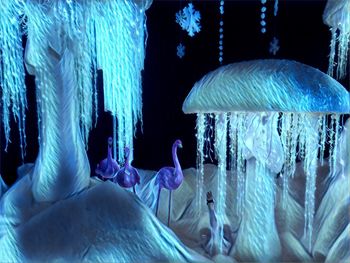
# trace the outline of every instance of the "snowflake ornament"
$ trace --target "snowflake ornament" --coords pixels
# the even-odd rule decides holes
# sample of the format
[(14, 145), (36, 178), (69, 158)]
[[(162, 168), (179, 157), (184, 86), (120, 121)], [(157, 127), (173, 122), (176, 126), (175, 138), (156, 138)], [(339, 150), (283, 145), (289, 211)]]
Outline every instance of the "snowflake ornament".
[(279, 43), (279, 41), (275, 36), (272, 41), (271, 40), (270, 45), (269, 52), (275, 56), (277, 52), (278, 52), (280, 48)]
[(201, 28), (200, 24), (200, 20), (201, 16), (200, 17), (200, 12), (195, 10), (192, 3), (189, 3), (188, 6), (176, 13), (176, 22), (180, 25), (182, 29), (188, 32), (189, 36), (193, 37), (195, 33), (199, 33)]
[(181, 42), (177, 47), (177, 55), (181, 60), (182, 56), (183, 58), (185, 54), (185, 47)]

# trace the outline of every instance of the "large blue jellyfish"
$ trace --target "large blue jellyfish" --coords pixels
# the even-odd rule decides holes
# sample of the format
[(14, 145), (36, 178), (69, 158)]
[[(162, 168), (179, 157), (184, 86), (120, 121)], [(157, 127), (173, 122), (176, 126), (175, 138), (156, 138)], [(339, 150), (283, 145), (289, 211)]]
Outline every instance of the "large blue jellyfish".
[[(196, 83), (183, 104), (184, 113), (197, 113), (198, 167), (197, 190), (197, 204), (202, 198), (204, 160), (208, 159), (208, 144), (213, 138), (209, 135), (214, 134), (215, 155), (218, 162), (218, 179), (217, 202), (218, 224), (222, 227), (226, 220), (226, 213), (235, 207), (235, 214), (242, 220), (233, 254), (241, 260), (267, 261), (278, 260), (281, 255), (281, 246), (275, 223), (276, 177), (282, 177), (283, 185), (282, 203), (284, 208), (288, 210), (287, 196), (289, 183), (295, 173), (297, 160), (303, 162), (306, 179), (304, 214), (304, 228), (303, 243), (307, 250), (311, 252), (314, 220), (316, 179), (318, 163), (318, 155), (321, 163), (325, 155), (326, 143), (329, 145), (330, 179), (334, 177), (339, 155), (340, 115), (350, 113), (350, 95), (342, 85), (329, 76), (314, 68), (295, 61), (285, 60), (257, 60), (231, 64), (217, 69), (209, 73)], [(233, 187), (229, 176), (237, 176), (236, 198), (226, 195), (227, 187)], [(218, 245), (222, 250), (223, 231)], [(229, 166), (232, 172), (226, 172)]]

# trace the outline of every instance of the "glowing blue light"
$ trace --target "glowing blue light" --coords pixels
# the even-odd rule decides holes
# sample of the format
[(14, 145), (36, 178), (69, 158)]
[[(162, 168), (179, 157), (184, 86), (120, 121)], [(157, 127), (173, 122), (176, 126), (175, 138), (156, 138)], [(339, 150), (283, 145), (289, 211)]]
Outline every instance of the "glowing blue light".
[(201, 27), (200, 22), (201, 17), (200, 12), (195, 10), (193, 4), (189, 2), (188, 6), (176, 13), (176, 22), (180, 25), (182, 29), (188, 32), (189, 36), (193, 37), (196, 33), (200, 32)]
[(177, 56), (180, 58), (184, 57), (185, 53), (185, 47), (181, 42), (177, 47)]
[(274, 16), (277, 16), (278, 10), (278, 0), (275, 0), (274, 7)]

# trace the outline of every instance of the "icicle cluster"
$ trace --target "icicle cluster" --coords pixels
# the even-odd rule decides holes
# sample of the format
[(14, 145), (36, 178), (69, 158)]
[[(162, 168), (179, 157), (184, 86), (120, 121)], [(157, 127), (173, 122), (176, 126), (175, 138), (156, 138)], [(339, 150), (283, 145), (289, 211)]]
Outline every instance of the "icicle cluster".
[(242, 217), (243, 211), (245, 192), (245, 161), (243, 157), (243, 149), (244, 147), (242, 143), (243, 142), (244, 132), (246, 128), (245, 121), (246, 117), (244, 113), (231, 113), (232, 118), (230, 120), (230, 126), (232, 131), (229, 135), (230, 141), (234, 143), (234, 147), (232, 153), (230, 157), (231, 163), (235, 164), (231, 167), (231, 171), (237, 175), (236, 200), (236, 212), (238, 216)]
[(287, 204), (286, 200), (288, 193), (289, 189), (288, 185), (289, 181), (294, 175), (296, 167), (297, 140), (298, 136), (299, 126), (299, 115), (294, 113), (286, 113), (281, 115), (281, 126), (282, 124), (281, 133), (281, 140), (283, 147), (285, 159), (285, 163), (281, 175), (283, 179), (283, 191), (282, 198), (283, 208), (287, 209), (286, 204)]
[(197, 115), (197, 123), (196, 127), (197, 131), (196, 138), (197, 136), (197, 168), (196, 179), (197, 177), (196, 184), (196, 205), (199, 218), (201, 216), (203, 199), (204, 177), (204, 144), (206, 139), (205, 136), (206, 122), (206, 118), (205, 114), (200, 113), (198, 114)]
[[(335, 75), (338, 79), (342, 79), (348, 74), (347, 70), (347, 66), (350, 38), (350, 32), (347, 32), (343, 29), (338, 29), (334, 27), (330, 29), (331, 33), (330, 55), (329, 56), (329, 65), (327, 73), (331, 76)], [(336, 46), (338, 46), (338, 50), (336, 50)], [(336, 70), (334, 75), (334, 67)]]
[[(283, 167), (280, 173), (283, 181), (282, 200), (283, 209), (288, 209), (287, 200), (289, 193), (289, 182), (293, 179), (296, 169), (296, 164), (299, 160), (304, 162), (304, 170), (306, 178), (305, 201), (305, 240), (310, 250), (313, 230), (313, 220), (315, 211), (315, 195), (318, 159), (323, 165), (323, 159), (327, 157), (326, 153), (327, 143), (329, 147), (330, 179), (334, 176), (337, 163), (337, 154), (339, 135), (341, 128), (340, 114), (332, 114), (280, 113), (271, 125), (261, 136), (261, 145), (270, 142), (271, 138), (266, 137), (268, 129), (274, 129), (281, 142), (283, 150)], [(197, 196), (202, 195), (203, 179), (203, 163), (206, 157), (205, 150), (205, 143), (211, 141), (208, 131), (213, 130), (213, 123), (209, 121), (211, 116), (215, 116), (215, 155), (218, 162), (218, 177), (217, 214), (220, 227), (226, 215), (226, 199), (229, 200), (227, 204), (234, 205), (231, 200), (235, 200), (236, 214), (241, 219), (244, 215), (246, 180), (246, 173), (247, 139), (247, 131), (249, 126), (248, 117), (250, 113), (240, 112), (208, 114), (201, 113), (197, 115), (197, 167), (198, 171)], [(226, 197), (226, 166), (230, 171), (230, 175), (236, 177), (236, 186), (235, 197), (231, 196)], [(275, 154), (278, 149), (271, 149), (266, 160), (259, 164), (264, 166), (263, 170), (270, 169), (271, 164), (268, 156)], [(229, 181), (229, 187), (233, 187), (234, 181), (232, 177)], [(264, 113), (260, 117), (260, 121), (264, 122)], [(264, 174), (256, 174), (258, 178)], [(226, 164), (227, 153), (229, 162)], [(328, 124), (328, 117), (332, 121)]]
[[(134, 130), (138, 121), (142, 118), (141, 83), (141, 73), (144, 64), (145, 48), (145, 6), (139, 5), (133, 1), (89, 1), (85, 0), (77, 1), (47, 1), (43, 4), (36, 1), (21, 1), (5, 0), (0, 7), (1, 18), (0, 25), (0, 48), (1, 52), (0, 83), (2, 90), (2, 107), (6, 141), (9, 142), (10, 128), (9, 107), (19, 125), (21, 137), (21, 144), (23, 149), (25, 144), (25, 110), (26, 104), (25, 93), (21, 23), (22, 19), (26, 22), (25, 26), (28, 36), (26, 64), (29, 72), (36, 75), (39, 141), (45, 143), (43, 136), (47, 127), (44, 116), (47, 108), (54, 99), (54, 95), (50, 90), (55, 84), (54, 67), (48, 57), (53, 54), (58, 58), (62, 56), (66, 47), (72, 50), (74, 55), (74, 82), (76, 86), (76, 98), (82, 137), (87, 146), (89, 132), (93, 126), (93, 118), (96, 124), (98, 113), (98, 102), (96, 85), (97, 79), (97, 70), (102, 68), (103, 74), (105, 111), (109, 111), (116, 119), (118, 146), (118, 161), (124, 161), (124, 146), (128, 146), (131, 151), (130, 156), (132, 160)], [(49, 45), (51, 52), (46, 52)]]
[(347, 69), (349, 53), (350, 33), (350, 2), (347, 0), (337, 0), (339, 1), (328, 0), (323, 16), (324, 23), (330, 27), (331, 35), (329, 62), (328, 74), (331, 76), (335, 76), (339, 79), (344, 78), (348, 73)]
[(27, 106), (25, 85), (24, 81), (25, 75), (23, 60), (22, 33), (21, 25), (23, 21), (23, 17), (21, 14), (21, 10), (23, 10), (23, 1), (16, 1), (6, 0), (1, 2), (0, 9), (1, 18), (0, 21), (0, 74), (1, 106), (2, 123), (4, 128), (4, 132), (6, 141), (5, 151), (6, 150), (10, 141), (10, 131), (11, 113), (17, 123), (19, 129), (22, 160), (24, 157), (26, 144), (25, 125), (25, 111)]
[[(96, 6), (94, 11), (96, 39), (97, 59), (97, 66), (103, 70), (104, 82), (104, 97), (105, 111), (110, 111), (117, 119), (118, 155), (119, 162), (124, 162), (124, 146), (130, 147), (130, 159), (133, 160), (133, 142), (134, 128), (136, 124), (142, 117), (142, 104), (141, 97), (142, 93), (141, 84), (141, 71), (143, 70), (145, 51), (145, 10), (140, 8), (131, 1), (115, 1), (101, 2)], [(104, 15), (97, 15), (101, 13)]]
[(310, 252), (312, 248), (312, 240), (313, 224), (315, 205), (316, 178), (317, 174), (317, 161), (318, 151), (319, 133), (318, 120), (317, 116), (308, 116), (308, 118), (304, 118), (304, 120), (302, 124), (304, 128), (303, 130), (305, 139), (305, 147), (304, 168), (306, 179), (305, 201), (304, 210), (304, 234), (306, 238), (307, 247)]
[(217, 155), (218, 161), (218, 166), (217, 183), (218, 187), (216, 199), (217, 201), (216, 203), (217, 221), (219, 232), (216, 236), (219, 240), (217, 241), (219, 253), (223, 252), (224, 223), (226, 215), (226, 168), (227, 138), (227, 125), (228, 119), (226, 113), (220, 113), (222, 114), (216, 115), (215, 124), (216, 129), (215, 130), (216, 134), (215, 139), (215, 150)]

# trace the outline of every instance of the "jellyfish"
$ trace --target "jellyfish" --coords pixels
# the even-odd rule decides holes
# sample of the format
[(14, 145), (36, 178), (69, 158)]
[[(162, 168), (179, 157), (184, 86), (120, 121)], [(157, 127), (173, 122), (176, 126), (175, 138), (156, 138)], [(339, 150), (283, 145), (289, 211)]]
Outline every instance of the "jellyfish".
[[(204, 131), (208, 129), (204, 120), (211, 115), (215, 115), (215, 128), (214, 149), (218, 163), (218, 193), (216, 205), (218, 228), (222, 227), (229, 206), (236, 206), (236, 215), (242, 219), (234, 251), (236, 257), (245, 261), (270, 261), (279, 259), (281, 247), (275, 223), (274, 209), (276, 200), (276, 175), (283, 177), (283, 197), (289, 193), (288, 182), (293, 178), (297, 161), (302, 160), (306, 177), (305, 198), (305, 227), (304, 231), (305, 247), (311, 248), (313, 225), (316, 173), (319, 156), (323, 158), (326, 144), (334, 147), (330, 152), (331, 166), (336, 165), (338, 156), (336, 144), (340, 127), (340, 115), (350, 113), (350, 95), (343, 86), (331, 77), (312, 67), (295, 61), (271, 59), (241, 62), (223, 66), (207, 74), (195, 84), (182, 105), (184, 113), (197, 113), (197, 133), (199, 160), (204, 160), (204, 141), (209, 139)], [(236, 196), (227, 196), (227, 187), (234, 187), (230, 180), (226, 180), (228, 173), (227, 160), (230, 160), (230, 172), (236, 176)], [(200, 170), (197, 185), (202, 185), (201, 173), (204, 164), (196, 164)], [(222, 253), (223, 233), (220, 233), (218, 248)], [(283, 208), (288, 209), (285, 203)]]
[(328, 0), (323, 15), (323, 19), (324, 23), (330, 27), (332, 37), (330, 45), (329, 65), (328, 72), (329, 75), (333, 76), (335, 65), (336, 67), (336, 74), (337, 78), (344, 78), (347, 74), (347, 63), (349, 54), (350, 32), (350, 1), (346, 0), (340, 0), (336, 1), (332, 0)]

